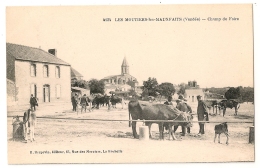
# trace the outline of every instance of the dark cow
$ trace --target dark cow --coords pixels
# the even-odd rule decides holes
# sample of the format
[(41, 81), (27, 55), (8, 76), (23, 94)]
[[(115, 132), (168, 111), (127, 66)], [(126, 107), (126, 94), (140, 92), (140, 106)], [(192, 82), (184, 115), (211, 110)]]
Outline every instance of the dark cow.
[(98, 110), (100, 106), (104, 106), (105, 102), (106, 102), (106, 98), (102, 95), (96, 95), (92, 102), (92, 108), (97, 108)]
[(238, 101), (230, 99), (231, 100), (222, 100), (220, 103), (220, 105), (223, 110), (223, 117), (224, 117), (226, 110), (226, 108), (231, 108), (231, 110), (234, 106), (235, 110), (235, 114), (233, 115), (237, 115), (238, 110), (240, 106), (240, 103)]
[(226, 135), (227, 139), (226, 144), (228, 144), (229, 137), (228, 132), (228, 127), (226, 122), (216, 125), (215, 126), (214, 131), (215, 129), (215, 133), (214, 144), (217, 136), (218, 134), (218, 143), (220, 143), (220, 134), (223, 133)]
[[(116, 108), (116, 104), (119, 103), (121, 103), (122, 105), (122, 98), (116, 96), (112, 96), (110, 100), (113, 108)], [(122, 106), (123, 109), (123, 104)]]
[[(187, 118), (186, 113), (184, 112), (179, 111), (177, 108), (168, 106), (163, 104), (154, 104), (148, 103), (144, 104), (135, 99), (130, 100), (130, 101), (128, 105), (129, 113), (129, 119), (130, 121), (130, 114), (132, 118), (132, 120), (139, 120), (137, 119), (144, 120), (165, 120), (188, 121)], [(163, 122), (157, 121), (159, 122), (153, 121), (155, 122), (145, 122), (145, 125), (149, 127), (149, 133), (151, 138), (151, 134), (150, 130), (151, 126), (153, 123), (157, 123), (159, 125), (160, 139), (163, 139)], [(170, 124), (168, 125), (169, 131), (169, 137), (171, 134), (173, 139), (176, 139), (174, 132), (172, 135), (172, 125), (182, 125), (186, 126), (191, 122), (183, 122), (177, 123), (167, 122)], [(136, 125), (136, 121), (132, 121), (132, 129), (134, 138), (137, 138)], [(129, 121), (129, 126), (130, 126), (130, 122)]]

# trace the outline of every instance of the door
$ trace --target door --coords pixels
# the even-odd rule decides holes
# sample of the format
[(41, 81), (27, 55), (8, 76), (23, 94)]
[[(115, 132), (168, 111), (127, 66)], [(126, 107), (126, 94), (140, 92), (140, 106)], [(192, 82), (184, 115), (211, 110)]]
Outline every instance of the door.
[(50, 86), (48, 85), (44, 85), (43, 88), (43, 101), (46, 102), (50, 102)]

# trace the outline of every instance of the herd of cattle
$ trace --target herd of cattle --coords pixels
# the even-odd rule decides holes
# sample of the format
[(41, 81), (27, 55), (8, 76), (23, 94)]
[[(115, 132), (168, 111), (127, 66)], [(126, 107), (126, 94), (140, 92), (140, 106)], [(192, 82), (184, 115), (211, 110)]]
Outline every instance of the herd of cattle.
[[(183, 112), (172, 106), (165, 105), (165, 104), (145, 102), (144, 101), (140, 102), (137, 98), (133, 98), (128, 102), (129, 120), (129, 127), (132, 125), (133, 138), (138, 138), (136, 130), (136, 120), (144, 120), (144, 124), (149, 127), (149, 135), (151, 138), (151, 125), (154, 123), (158, 124), (159, 128), (159, 134), (160, 139), (164, 139), (164, 130), (165, 128), (169, 130), (169, 140), (172, 136), (173, 141), (177, 139), (174, 134), (174, 132), (172, 129), (173, 126), (178, 126), (191, 127), (192, 125), (193, 114)], [(24, 113), (23, 122), (20, 122), (18, 116), (14, 117), (13, 126), (14, 124), (13, 136), (13, 140), (17, 134), (21, 135), (22, 134), (25, 140), (31, 139), (29, 140), (34, 141), (34, 130), (36, 123), (36, 117), (35, 112), (30, 109)], [(124, 101), (122, 98), (114, 96), (93, 95), (88, 97), (92, 105), (92, 108), (98, 108), (107, 105), (109, 108), (112, 103), (112, 107), (116, 108), (116, 104), (120, 102), (123, 106)], [(235, 115), (237, 115), (237, 111), (240, 105), (237, 101), (233, 100), (223, 100), (219, 101), (215, 100), (205, 100), (204, 102), (208, 108), (213, 108), (213, 115), (216, 108), (216, 115), (218, 110), (223, 110), (223, 117), (225, 114), (226, 108), (235, 108)], [(223, 123), (215, 126), (215, 136), (214, 141), (215, 143), (216, 136), (224, 133), (227, 137), (227, 145), (228, 143), (228, 134), (227, 123)], [(132, 122), (131, 124), (130, 119)]]
[(116, 108), (116, 104), (119, 103), (123, 105), (124, 102), (122, 98), (117, 96), (112, 95), (112, 96), (105, 95), (99, 94), (93, 94), (89, 96), (88, 97), (88, 101), (92, 109), (93, 108), (99, 109), (99, 107), (103, 106), (107, 106), (109, 109), (112, 104), (112, 108)]

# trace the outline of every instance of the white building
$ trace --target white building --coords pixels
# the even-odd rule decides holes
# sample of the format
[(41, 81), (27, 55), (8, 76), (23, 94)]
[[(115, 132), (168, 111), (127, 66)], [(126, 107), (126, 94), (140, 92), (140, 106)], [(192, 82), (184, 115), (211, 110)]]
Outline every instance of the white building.
[[(12, 87), (7, 87), (15, 89), (12, 91), (8, 90), (8, 93), (16, 93), (12, 95), (8, 95), (8, 100), (14, 100), (16, 104), (29, 104), (30, 95), (32, 94), (37, 98), (39, 103), (56, 102), (69, 102), (71, 99), (71, 66), (67, 63), (57, 57), (57, 53), (56, 49), (51, 49), (47, 52), (39, 48), (35, 48), (27, 46), (20, 45), (8, 43), (6, 45), (7, 73), (7, 78)], [(10, 96), (14, 96), (14, 99), (10, 98)]]
[(185, 91), (184, 98), (187, 99), (188, 102), (192, 103), (199, 102), (197, 101), (197, 97), (198, 95), (202, 96), (202, 100), (204, 100), (204, 93), (202, 89), (186, 89)]

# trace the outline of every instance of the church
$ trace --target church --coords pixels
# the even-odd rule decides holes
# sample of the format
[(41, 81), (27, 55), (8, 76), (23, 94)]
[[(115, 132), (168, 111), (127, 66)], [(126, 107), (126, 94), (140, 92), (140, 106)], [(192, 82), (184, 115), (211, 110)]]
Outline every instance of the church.
[(121, 74), (117, 75), (113, 75), (105, 77), (101, 80), (103, 80), (105, 84), (105, 93), (107, 94), (111, 91), (124, 92), (128, 91), (134, 88), (138, 85), (138, 82), (136, 78), (129, 74), (129, 65), (126, 59), (126, 57), (124, 57), (121, 67)]

